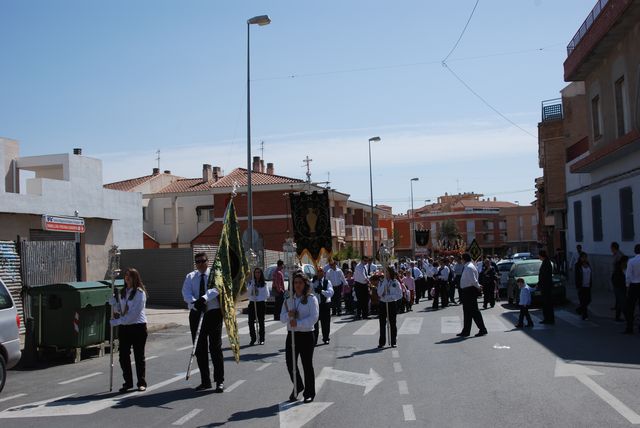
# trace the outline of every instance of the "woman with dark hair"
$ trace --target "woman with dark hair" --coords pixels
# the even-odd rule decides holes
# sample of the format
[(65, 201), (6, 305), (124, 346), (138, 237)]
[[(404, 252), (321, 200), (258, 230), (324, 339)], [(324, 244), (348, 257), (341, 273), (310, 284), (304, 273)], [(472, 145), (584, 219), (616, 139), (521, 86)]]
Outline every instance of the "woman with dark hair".
[(250, 346), (254, 345), (256, 341), (256, 334), (255, 323), (257, 318), (259, 326), (259, 341), (260, 345), (264, 345), (265, 339), (265, 314), (266, 300), (270, 297), (269, 289), (267, 288), (263, 270), (257, 266), (254, 271), (252, 279), (248, 282), (247, 287), (249, 298), (249, 305), (248, 309), (249, 313), (248, 321), (249, 325), (251, 341), (250, 342)]
[[(285, 351), (287, 368), (292, 382), (296, 382), (296, 387), (289, 397), (290, 401), (297, 401), (297, 395), (303, 391), (304, 402), (312, 402), (315, 397), (315, 375), (313, 365), (313, 355), (315, 344), (313, 329), (319, 318), (319, 303), (312, 291), (308, 278), (303, 273), (296, 273), (293, 279), (293, 289), (286, 298), (281, 313), (281, 321), (287, 325), (287, 334)], [(304, 383), (298, 369), (298, 356), (300, 356), (304, 373)], [(295, 357), (292, 353), (292, 333), (295, 340)], [(296, 377), (295, 381), (293, 371), (294, 363), (296, 368)]]
[(138, 271), (133, 268), (129, 268), (125, 271), (124, 278), (125, 285), (120, 293), (116, 292), (109, 302), (114, 309), (114, 317), (111, 321), (112, 326), (119, 326), (119, 360), (125, 381), (119, 392), (124, 393), (133, 387), (133, 381), (130, 354), (133, 347), (137, 380), (138, 391), (145, 391), (147, 386), (145, 375), (145, 357), (144, 353), (147, 336), (147, 321), (145, 309), (147, 294)]
[(583, 320), (588, 320), (588, 306), (591, 302), (592, 270), (586, 253), (581, 251), (578, 261), (575, 265), (575, 284), (577, 289), (579, 302), (579, 307), (577, 308), (577, 312), (582, 315)]
[(396, 348), (397, 325), (396, 321), (398, 301), (402, 298), (402, 290), (395, 271), (392, 267), (388, 267), (385, 271), (385, 277), (377, 287), (377, 294), (379, 298), (379, 318), (380, 332), (378, 348), (383, 348), (387, 342), (386, 333), (387, 316), (389, 320), (390, 334), (389, 340), (391, 347)]

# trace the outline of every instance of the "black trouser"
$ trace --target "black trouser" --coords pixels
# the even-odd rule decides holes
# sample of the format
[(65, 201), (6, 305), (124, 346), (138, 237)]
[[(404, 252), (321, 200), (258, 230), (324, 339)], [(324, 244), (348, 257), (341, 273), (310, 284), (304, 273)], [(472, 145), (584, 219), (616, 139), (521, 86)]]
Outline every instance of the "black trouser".
[(147, 326), (144, 322), (140, 324), (124, 325), (119, 325), (119, 360), (123, 374), (125, 386), (129, 387), (133, 387), (133, 381), (130, 355), (132, 347), (133, 349), (137, 379), (137, 386), (147, 386), (145, 376), (146, 369), (144, 352), (147, 336)]
[(386, 345), (386, 335), (387, 329), (386, 325), (387, 319), (387, 304), (389, 311), (389, 321), (391, 338), (390, 336), (390, 345), (396, 345), (397, 331), (397, 309), (398, 303), (397, 301), (386, 303), (381, 301), (378, 306), (380, 331), (379, 342), (380, 347)]
[(543, 321), (550, 323), (555, 323), (555, 317), (553, 303), (553, 299), (552, 286), (547, 286), (542, 288), (543, 312)]
[(459, 290), (460, 280), (461, 276), (457, 274), (454, 278), (453, 283), (450, 284), (449, 294), (449, 298), (451, 303), (455, 303), (455, 292), (457, 288), (458, 290), (458, 296), (460, 295)]
[(334, 293), (332, 297), (332, 311), (333, 315), (339, 315), (343, 312), (341, 307), (342, 303), (342, 291), (343, 285), (338, 285), (340, 286), (335, 286), (333, 287)]
[(533, 322), (531, 316), (530, 317), (528, 306), (526, 306), (520, 305), (520, 311), (519, 316), (518, 325), (523, 325), (524, 318), (526, 317), (528, 325), (533, 325)]
[(588, 318), (588, 306), (591, 301), (591, 291), (590, 287), (580, 287), (578, 290), (578, 294), (579, 304), (578, 313), (581, 314), (583, 319)]
[(483, 293), (484, 297), (483, 302), (483, 306), (485, 309), (489, 305), (492, 307), (496, 306), (495, 305), (495, 284), (490, 284), (486, 285), (483, 285)]
[(264, 301), (257, 302), (249, 302), (249, 314), (248, 319), (251, 341), (254, 342), (256, 341), (256, 334), (255, 323), (256, 317), (255, 310), (257, 307), (257, 316), (259, 327), (259, 341), (264, 343), (265, 337), (265, 309), (266, 305)]
[(315, 323), (314, 328), (314, 344), (316, 344), (318, 339), (319, 333), (319, 326), (322, 330), (322, 335), (323, 341), (329, 341), (330, 329), (331, 307), (331, 303), (319, 303), (319, 321)]
[(640, 304), (640, 283), (632, 283), (628, 288), (628, 292), (627, 296), (626, 305), (627, 306), (626, 311), (627, 331), (632, 333), (633, 329), (633, 325), (635, 314), (635, 306)]
[(460, 289), (460, 297), (463, 307), (463, 327), (462, 334), (469, 335), (471, 329), (472, 319), (480, 331), (481, 332), (486, 332), (486, 328), (481, 314), (479, 310), (477, 301), (478, 291), (474, 286), (463, 288)]
[(369, 298), (370, 300), (369, 292), (369, 288), (367, 284), (360, 283), (356, 282), (355, 285), (355, 289), (358, 307), (360, 314), (363, 318), (368, 317), (369, 313)]
[[(314, 332), (295, 332), (295, 357), (297, 380), (297, 392), (305, 391), (303, 395), (306, 399), (315, 397), (315, 375), (313, 365), (314, 341)], [(293, 382), (293, 366), (291, 337), (291, 333), (289, 330), (286, 340), (286, 363), (291, 381)], [(304, 373), (304, 384), (297, 364), (298, 356), (300, 356)]]
[(621, 319), (621, 315), (625, 314), (626, 311), (625, 304), (627, 292), (626, 286), (614, 286), (615, 302), (615, 314), (616, 320)]
[(431, 291), (435, 284), (435, 282), (434, 278), (430, 277), (428, 277), (426, 281), (426, 290), (423, 290), (422, 298), (426, 297), (425, 296), (425, 291), (426, 293), (428, 301), (432, 299), (431, 292)]
[(344, 295), (345, 309), (347, 313), (353, 313), (354, 311), (354, 306), (353, 297), (351, 293), (349, 293)]
[[(222, 314), (220, 309), (212, 309), (205, 313), (195, 353), (201, 377), (202, 384), (207, 385), (211, 385), (211, 379), (209, 365), (209, 352), (213, 363), (214, 381), (219, 384), (224, 382), (224, 363), (222, 351)], [(189, 315), (189, 321), (192, 337), (192, 341), (195, 340), (195, 336), (201, 312), (192, 310)]]
[(415, 280), (415, 304), (418, 304), (420, 298), (424, 298), (425, 292), (426, 294), (427, 285), (426, 281), (424, 277)]
[(448, 307), (448, 288), (446, 282), (437, 281), (434, 285), (435, 292), (433, 298), (433, 303), (432, 308), (437, 309), (439, 308), (439, 301), (442, 307)]
[(280, 320), (280, 316), (284, 300), (284, 293), (282, 293), (274, 292), (274, 320)]

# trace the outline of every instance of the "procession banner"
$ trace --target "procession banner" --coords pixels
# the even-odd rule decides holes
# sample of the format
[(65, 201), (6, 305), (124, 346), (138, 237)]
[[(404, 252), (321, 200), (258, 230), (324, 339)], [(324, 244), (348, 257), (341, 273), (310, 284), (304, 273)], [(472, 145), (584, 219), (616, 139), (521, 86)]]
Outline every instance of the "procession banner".
[(475, 238), (469, 246), (467, 250), (471, 257), (474, 261), (477, 261), (481, 259), (483, 255), (483, 251), (482, 249), (477, 242)]
[(220, 295), (220, 300), (225, 326), (230, 344), (236, 363), (239, 363), (240, 351), (239, 338), (235, 304), (248, 273), (248, 264), (242, 244), (235, 208), (231, 199), (225, 212), (224, 221), (218, 250), (213, 264), (209, 282), (209, 288), (218, 288)]
[(317, 263), (324, 256), (329, 257), (332, 251), (332, 242), (331, 219), (330, 215), (328, 191), (326, 189), (321, 193), (315, 191), (311, 193), (290, 193), (291, 209), (294, 235), (294, 239), (297, 245), (297, 255), (302, 258), (305, 254)]
[(430, 236), (430, 230), (415, 230), (415, 239), (416, 245), (423, 247), (428, 245)]

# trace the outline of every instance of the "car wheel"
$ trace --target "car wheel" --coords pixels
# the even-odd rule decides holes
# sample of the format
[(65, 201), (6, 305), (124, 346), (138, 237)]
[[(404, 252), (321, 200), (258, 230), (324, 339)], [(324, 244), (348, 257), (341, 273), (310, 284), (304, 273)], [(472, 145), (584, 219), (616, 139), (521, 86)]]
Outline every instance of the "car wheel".
[(3, 355), (1, 353), (0, 355), (0, 393), (3, 389), (5, 384), (6, 376), (6, 371), (7, 369), (6, 362)]

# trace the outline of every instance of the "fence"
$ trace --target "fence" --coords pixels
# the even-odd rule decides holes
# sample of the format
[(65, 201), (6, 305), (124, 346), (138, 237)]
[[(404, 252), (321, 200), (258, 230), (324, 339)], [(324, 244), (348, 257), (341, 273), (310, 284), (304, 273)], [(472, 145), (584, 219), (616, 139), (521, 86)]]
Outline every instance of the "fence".
[(69, 241), (20, 241), (21, 248), (20, 252), (22, 277), (24, 286), (33, 286), (64, 282), (77, 281), (76, 243)]

